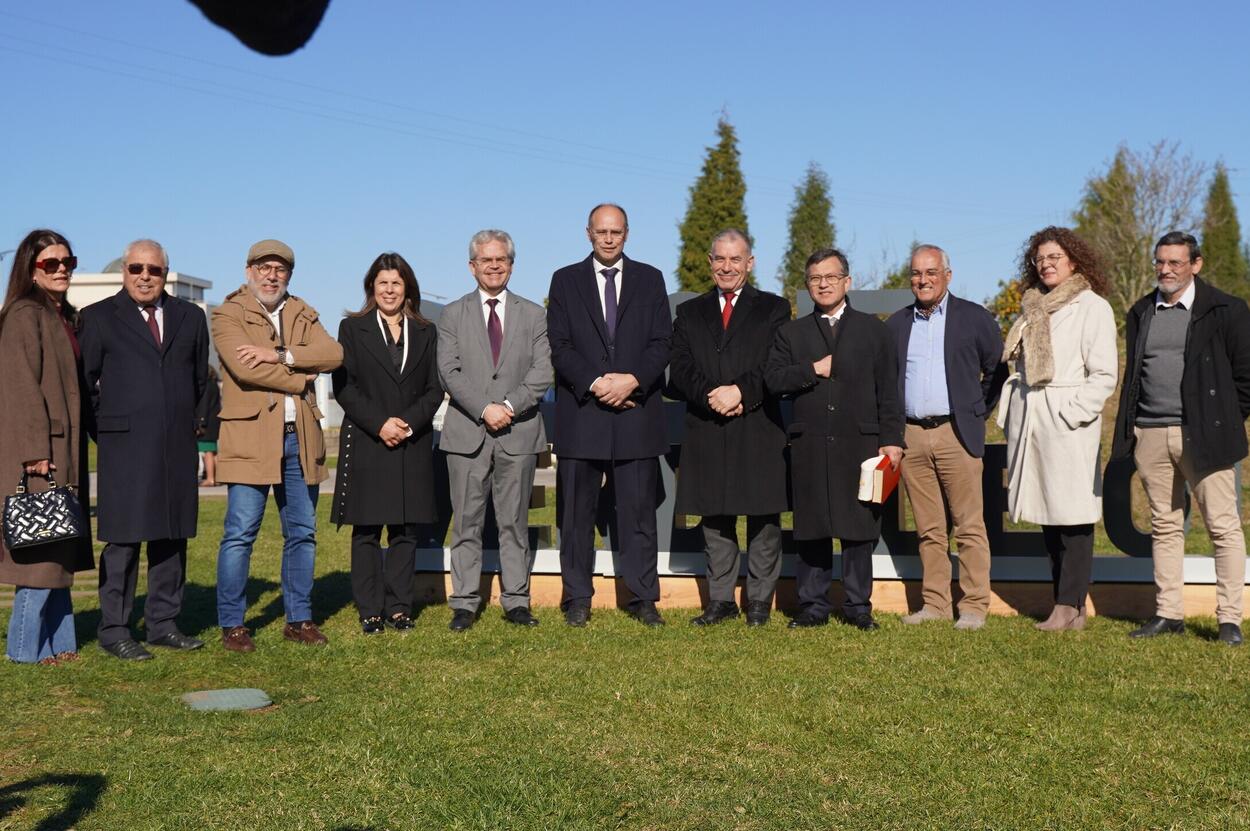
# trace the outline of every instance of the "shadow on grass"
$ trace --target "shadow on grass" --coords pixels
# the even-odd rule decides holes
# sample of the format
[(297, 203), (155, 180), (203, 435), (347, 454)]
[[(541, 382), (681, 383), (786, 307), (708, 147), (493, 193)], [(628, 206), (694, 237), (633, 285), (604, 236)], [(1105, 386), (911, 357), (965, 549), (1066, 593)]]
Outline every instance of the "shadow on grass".
[(107, 779), (101, 774), (47, 774), (28, 779), (0, 787), (0, 820), (4, 819), (26, 805), (29, 800), (27, 795), (39, 788), (59, 786), (70, 789), (65, 806), (54, 814), (46, 817), (33, 827), (36, 831), (59, 831), (73, 827), (95, 808), (106, 785)]

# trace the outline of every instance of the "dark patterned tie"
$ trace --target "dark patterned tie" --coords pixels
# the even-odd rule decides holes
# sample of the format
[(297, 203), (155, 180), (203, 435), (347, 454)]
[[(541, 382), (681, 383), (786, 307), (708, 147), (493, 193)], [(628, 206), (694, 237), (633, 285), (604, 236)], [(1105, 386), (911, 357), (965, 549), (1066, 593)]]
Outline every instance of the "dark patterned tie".
[(146, 322), (158, 348), (162, 345), (161, 335), (156, 318), (157, 306), (149, 304), (142, 307), (146, 317)]
[(604, 306), (605, 320), (609, 341), (614, 341), (615, 335), (617, 312), (617, 290), (615, 282), (615, 278), (619, 271), (618, 267), (604, 268), (601, 273), (605, 277)]
[(735, 291), (724, 291), (723, 295), (725, 302), (722, 312), (722, 317), (723, 329), (727, 330), (733, 311), (733, 307), (735, 296)]
[(493, 362), (497, 366), (499, 359), (503, 340), (502, 325), (496, 310), (499, 301), (496, 297), (486, 301), (490, 308), (489, 317), (487, 326)]

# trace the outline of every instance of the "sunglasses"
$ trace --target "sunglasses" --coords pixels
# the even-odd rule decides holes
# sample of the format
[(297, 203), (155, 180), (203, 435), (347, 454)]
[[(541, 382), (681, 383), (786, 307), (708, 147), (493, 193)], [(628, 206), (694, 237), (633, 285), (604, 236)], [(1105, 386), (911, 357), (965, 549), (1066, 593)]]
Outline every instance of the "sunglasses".
[(146, 268), (148, 274), (153, 277), (162, 277), (166, 271), (164, 267), (148, 264), (132, 263), (127, 265), (127, 272), (132, 275), (139, 275), (143, 273)]
[(73, 271), (79, 262), (76, 256), (70, 256), (62, 259), (58, 258), (48, 258), (34, 263), (35, 267), (41, 269), (48, 274), (55, 274), (63, 264), (67, 271)]

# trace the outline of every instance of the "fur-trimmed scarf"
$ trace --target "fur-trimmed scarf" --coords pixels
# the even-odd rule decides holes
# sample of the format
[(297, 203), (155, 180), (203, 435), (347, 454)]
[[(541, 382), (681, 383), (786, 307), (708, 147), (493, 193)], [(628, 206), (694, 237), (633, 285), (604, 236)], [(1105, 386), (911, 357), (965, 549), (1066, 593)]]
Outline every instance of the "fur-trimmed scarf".
[(1087, 279), (1079, 274), (1075, 274), (1053, 289), (1044, 293), (1036, 286), (1025, 291), (1021, 303), (1022, 312), (1013, 324), (1006, 339), (1004, 350), (1004, 360), (1010, 361), (1018, 357), (1022, 346), (1025, 368), (1025, 382), (1032, 387), (1047, 385), (1054, 378), (1054, 361), (1049, 322), (1049, 316), (1066, 305), (1082, 292), (1091, 289)]

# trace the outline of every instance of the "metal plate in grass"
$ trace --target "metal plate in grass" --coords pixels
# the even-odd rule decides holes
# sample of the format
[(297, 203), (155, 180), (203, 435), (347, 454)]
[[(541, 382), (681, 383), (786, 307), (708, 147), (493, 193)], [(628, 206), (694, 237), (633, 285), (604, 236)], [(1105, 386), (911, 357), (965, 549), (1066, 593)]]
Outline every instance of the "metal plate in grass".
[(252, 688), (238, 688), (234, 689), (210, 690), (185, 693), (180, 699), (192, 709), (203, 711), (243, 710), (253, 710), (270, 706), (273, 702), (263, 690)]

